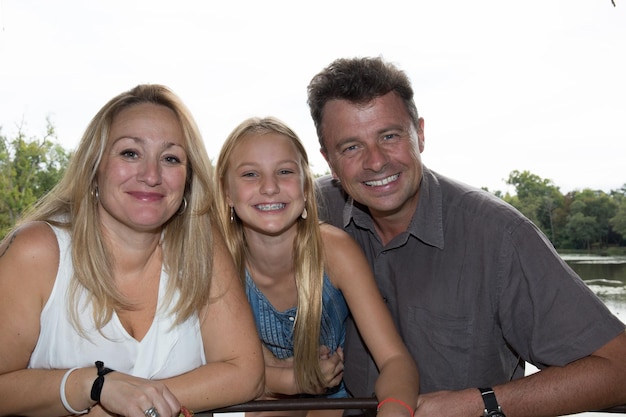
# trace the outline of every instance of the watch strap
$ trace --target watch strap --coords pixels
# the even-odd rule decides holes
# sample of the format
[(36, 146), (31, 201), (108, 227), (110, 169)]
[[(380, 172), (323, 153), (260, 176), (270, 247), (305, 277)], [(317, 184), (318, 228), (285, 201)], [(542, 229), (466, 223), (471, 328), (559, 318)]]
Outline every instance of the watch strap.
[(497, 401), (495, 394), (492, 388), (491, 387), (487, 388), (478, 388), (480, 392), (485, 406), (484, 417), (497, 415), (498, 416), (505, 416), (501, 408)]

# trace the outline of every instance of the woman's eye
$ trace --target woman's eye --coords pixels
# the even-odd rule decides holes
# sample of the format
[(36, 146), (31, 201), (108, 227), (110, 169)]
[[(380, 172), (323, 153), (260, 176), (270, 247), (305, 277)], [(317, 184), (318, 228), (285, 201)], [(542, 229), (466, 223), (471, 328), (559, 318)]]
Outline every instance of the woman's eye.
[(279, 171), (280, 174), (285, 175), (292, 174), (293, 172), (293, 171), (288, 169), (284, 169)]
[(163, 159), (167, 162), (171, 164), (180, 164), (181, 162), (180, 158), (179, 158), (175, 156), (167, 156)]
[(138, 153), (132, 150), (125, 150), (120, 153), (121, 156), (131, 159), (137, 158), (138, 157)]

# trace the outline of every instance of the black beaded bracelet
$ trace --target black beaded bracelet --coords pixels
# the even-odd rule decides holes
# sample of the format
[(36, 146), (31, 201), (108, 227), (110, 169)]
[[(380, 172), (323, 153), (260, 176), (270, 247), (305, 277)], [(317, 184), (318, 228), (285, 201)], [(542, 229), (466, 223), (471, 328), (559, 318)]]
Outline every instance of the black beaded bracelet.
[(104, 376), (109, 373), (115, 371), (104, 366), (104, 363), (101, 361), (96, 361), (95, 363), (97, 370), (97, 374), (98, 376), (93, 383), (90, 396), (93, 401), (99, 402), (104, 382)]

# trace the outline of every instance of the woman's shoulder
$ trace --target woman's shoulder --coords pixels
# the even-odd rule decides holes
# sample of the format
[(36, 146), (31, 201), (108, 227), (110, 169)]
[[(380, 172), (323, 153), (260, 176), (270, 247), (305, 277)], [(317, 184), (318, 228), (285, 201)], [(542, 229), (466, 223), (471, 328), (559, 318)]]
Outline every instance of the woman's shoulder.
[[(31, 276), (35, 277), (48, 276), (54, 279), (58, 268), (59, 258), (59, 247), (56, 235), (48, 223), (40, 221), (32, 221), (24, 224), (16, 228), (6, 236), (0, 245), (0, 264), (3, 271), (19, 271), (20, 279), (28, 280)], [(50, 274), (44, 272), (49, 270)]]
[(41, 221), (31, 221), (23, 224), (17, 227), (5, 237), (2, 243), (4, 250), (2, 253), (10, 249), (14, 256), (19, 256), (20, 253), (27, 256), (40, 255), (50, 252), (53, 247), (58, 247), (56, 235), (52, 228), (48, 223)]

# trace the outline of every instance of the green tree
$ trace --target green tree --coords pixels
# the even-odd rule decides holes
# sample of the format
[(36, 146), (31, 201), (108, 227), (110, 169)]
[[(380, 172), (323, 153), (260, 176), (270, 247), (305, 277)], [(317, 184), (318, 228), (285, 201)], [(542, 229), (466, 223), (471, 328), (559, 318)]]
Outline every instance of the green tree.
[(594, 242), (602, 231), (599, 228), (594, 217), (586, 216), (581, 212), (577, 212), (569, 217), (569, 221), (566, 225), (566, 231), (572, 242), (575, 247), (590, 250), (592, 242)]
[(626, 241), (626, 183), (620, 190), (613, 190), (608, 194), (600, 190), (585, 189), (562, 195), (558, 188), (550, 180), (542, 178), (528, 171), (513, 170), (505, 182), (515, 187), (514, 194), (496, 192), (494, 194), (514, 206), (539, 227), (550, 239), (556, 248), (583, 248), (588, 250), (595, 246), (605, 248), (612, 245), (623, 245)]
[[(612, 197), (600, 190), (583, 189), (585, 190), (572, 192), (567, 195), (567, 199), (571, 201), (569, 205), (569, 214), (567, 228), (569, 242), (574, 244), (575, 247), (590, 249), (592, 244), (596, 244), (603, 247), (608, 245), (611, 229), (609, 220), (614, 217), (617, 211), (617, 205)], [(589, 224), (586, 223), (593, 223), (593, 227)]]
[(621, 236), (622, 240), (626, 240), (626, 184), (624, 184), (620, 190), (616, 190), (612, 191), (611, 195), (617, 206), (616, 214), (611, 218), (609, 219), (609, 223), (611, 226), (613, 231)]
[(46, 134), (41, 138), (34, 137), (28, 138), (20, 126), (15, 138), (10, 139), (0, 133), (0, 239), (15, 223), (21, 214), (55, 185), (63, 174), (69, 160), (70, 153), (57, 143), (57, 139), (53, 125), (47, 120)]
[(510, 173), (506, 183), (515, 187), (515, 195), (511, 196), (507, 194), (503, 199), (515, 207), (538, 226), (550, 239), (555, 246), (558, 240), (558, 234), (561, 224), (558, 220), (560, 212), (563, 206), (563, 196), (558, 187), (553, 184), (551, 180), (542, 178), (527, 171), (519, 171), (515, 170)]

